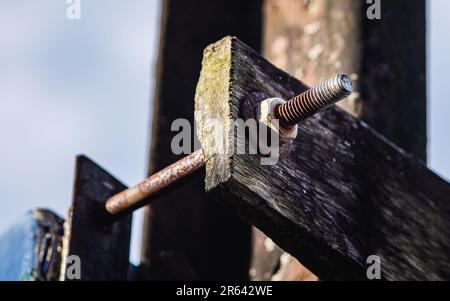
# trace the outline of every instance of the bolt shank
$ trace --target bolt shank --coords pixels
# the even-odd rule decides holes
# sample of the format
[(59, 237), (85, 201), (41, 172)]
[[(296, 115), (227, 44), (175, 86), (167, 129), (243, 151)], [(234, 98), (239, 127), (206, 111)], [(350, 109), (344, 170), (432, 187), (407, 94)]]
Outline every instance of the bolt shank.
[(108, 199), (105, 206), (108, 212), (113, 215), (118, 215), (126, 211), (131, 208), (144, 207), (147, 203), (146, 198), (157, 193), (163, 189), (168, 187), (200, 169), (206, 164), (202, 150), (198, 150), (192, 154), (180, 160), (151, 176), (142, 182)]

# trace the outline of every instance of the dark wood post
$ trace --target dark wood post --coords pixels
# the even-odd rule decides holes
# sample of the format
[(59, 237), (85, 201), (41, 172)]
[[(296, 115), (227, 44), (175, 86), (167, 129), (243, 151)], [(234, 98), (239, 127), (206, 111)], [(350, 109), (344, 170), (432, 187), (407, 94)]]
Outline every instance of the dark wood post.
[[(204, 280), (223, 279), (230, 280), (247, 279), (250, 257), (251, 230), (249, 225), (229, 213), (207, 197), (204, 191), (204, 175), (199, 175), (172, 193), (164, 196), (161, 200), (146, 209), (146, 213), (143, 238), (142, 261), (147, 279), (192, 280)], [(171, 133), (171, 124), (175, 119), (182, 118), (189, 120), (194, 128), (193, 122), (195, 89), (199, 75), (203, 50), (209, 44), (229, 34), (236, 35), (256, 49), (260, 48), (262, 3), (260, 0), (202, 0), (188, 1), (164, 0), (163, 5), (160, 47), (157, 72), (156, 93), (154, 99), (153, 124), (149, 173), (153, 173), (180, 158), (172, 153), (171, 146), (172, 137), (177, 133)]]
[(77, 156), (76, 162), (75, 178), (72, 203), (65, 225), (63, 243), (62, 260), (60, 280), (71, 280), (66, 273), (67, 263), (70, 267), (77, 262), (67, 262), (68, 256), (77, 256), (80, 261), (81, 279), (76, 280), (89, 281), (124, 281), (128, 279), (129, 259), (129, 251), (131, 232), (131, 215), (119, 219), (114, 222), (106, 213), (104, 208), (106, 200), (112, 196), (127, 188), (109, 173), (85, 156)]

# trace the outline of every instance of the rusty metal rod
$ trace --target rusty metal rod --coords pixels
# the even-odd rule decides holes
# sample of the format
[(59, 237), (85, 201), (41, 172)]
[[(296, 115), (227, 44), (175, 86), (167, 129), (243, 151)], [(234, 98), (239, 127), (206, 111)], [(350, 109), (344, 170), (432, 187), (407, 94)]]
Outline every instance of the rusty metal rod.
[(126, 211), (130, 208), (141, 207), (147, 205), (146, 198), (177, 182), (200, 169), (206, 164), (202, 150), (199, 150), (154, 174), (142, 182), (108, 199), (105, 206), (108, 212), (113, 215), (118, 215)]
[(353, 85), (349, 76), (345, 74), (341, 73), (333, 76), (327, 80), (320, 83), (316, 86), (301, 94), (293, 98), (286, 103), (277, 107), (275, 113), (275, 115), (283, 127), (288, 128), (294, 126), (304, 120), (335, 103), (349, 96), (353, 91)]
[[(142, 182), (108, 199), (105, 206), (107, 211), (113, 215), (119, 215), (133, 208), (137, 208), (142, 207), (148, 204), (147, 198), (172, 185), (200, 169), (205, 165), (205, 159), (202, 150), (198, 150), (192, 154), (180, 160), (151, 176)], [(280, 125), (288, 128), (296, 124), (318, 112), (350, 95), (352, 91), (352, 83), (349, 77), (344, 74), (337, 74), (326, 81), (288, 101), (286, 104), (281, 105), (275, 109), (275, 114), (280, 121)]]

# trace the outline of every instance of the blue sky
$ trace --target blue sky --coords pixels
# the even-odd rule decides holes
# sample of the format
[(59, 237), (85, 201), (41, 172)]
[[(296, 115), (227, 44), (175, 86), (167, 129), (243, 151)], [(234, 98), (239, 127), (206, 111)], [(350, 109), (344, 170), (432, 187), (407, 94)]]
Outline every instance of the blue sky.
[(450, 0), (428, 0), (428, 58), (428, 126), (428, 136), (429, 164), (432, 169), (448, 180), (450, 179), (450, 84), (448, 74), (450, 67), (450, 40), (448, 37), (450, 30)]
[[(70, 205), (75, 155), (82, 153), (86, 154), (107, 168), (126, 183), (134, 184), (144, 177), (147, 163), (150, 123), (151, 99), (153, 92), (156, 53), (158, 49), (160, 2), (156, 0), (135, 0), (131, 1), (109, 0), (82, 0), (82, 18), (78, 21), (71, 21), (66, 18), (66, 0), (0, 0), (0, 167), (0, 190), (2, 197), (0, 204), (0, 232), (31, 207), (48, 207), (65, 216)], [(430, 167), (450, 179), (449, 133), (450, 127), (450, 89), (447, 73), (450, 68), (450, 40), (445, 37), (450, 30), (450, 0), (430, 0), (429, 38), (429, 135)], [(137, 262), (139, 255), (138, 246), (142, 216), (142, 212), (135, 214), (132, 261)]]
[[(147, 161), (154, 66), (159, 36), (160, 1), (82, 0), (82, 18), (78, 21), (71, 21), (66, 18), (67, 0), (0, 0), (0, 150), (0, 190), (2, 197), (0, 204), (0, 232), (26, 211), (34, 207), (45, 207), (53, 209), (64, 217), (70, 205), (75, 156), (80, 153), (87, 154), (128, 184), (137, 182), (145, 176)], [(142, 216), (141, 212), (137, 217), (134, 229), (134, 238), (138, 238), (139, 226)], [(137, 261), (138, 253), (134, 247), (133, 260)]]

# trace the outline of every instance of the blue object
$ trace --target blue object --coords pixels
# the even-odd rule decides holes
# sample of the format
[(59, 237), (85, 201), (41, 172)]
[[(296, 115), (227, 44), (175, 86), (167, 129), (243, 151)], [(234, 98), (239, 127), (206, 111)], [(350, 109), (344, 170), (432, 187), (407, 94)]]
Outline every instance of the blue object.
[(58, 280), (59, 270), (61, 259), (61, 251), (63, 231), (63, 220), (55, 214), (50, 211), (41, 209), (34, 209), (26, 214), (7, 230), (0, 234), (0, 280), (5, 281), (13, 281)]

